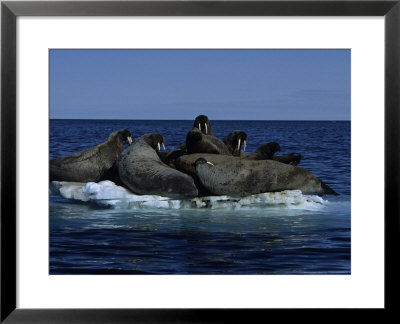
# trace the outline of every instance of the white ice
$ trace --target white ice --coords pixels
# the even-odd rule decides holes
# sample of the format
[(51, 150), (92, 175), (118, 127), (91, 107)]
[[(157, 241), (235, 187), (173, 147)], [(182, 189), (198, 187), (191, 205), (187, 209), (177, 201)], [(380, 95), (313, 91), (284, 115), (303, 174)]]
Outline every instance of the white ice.
[(50, 185), (50, 193), (69, 199), (90, 202), (94, 202), (101, 206), (116, 208), (130, 209), (147, 208), (182, 209), (202, 208), (219, 209), (234, 209), (257, 208), (272, 206), (293, 209), (302, 209), (313, 210), (320, 209), (328, 202), (322, 198), (315, 195), (303, 195), (300, 190), (290, 190), (279, 192), (257, 194), (246, 197), (212, 196), (197, 198), (186, 200), (175, 200), (165, 197), (154, 195), (138, 195), (134, 194), (125, 188), (117, 185), (110, 181), (102, 181), (98, 183), (91, 182), (87, 183), (67, 182), (52, 181)]

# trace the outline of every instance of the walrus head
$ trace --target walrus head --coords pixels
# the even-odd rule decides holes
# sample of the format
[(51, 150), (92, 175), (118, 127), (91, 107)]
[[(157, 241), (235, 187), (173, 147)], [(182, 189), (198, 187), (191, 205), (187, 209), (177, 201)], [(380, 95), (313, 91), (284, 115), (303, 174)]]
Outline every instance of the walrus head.
[(193, 127), (198, 128), (202, 133), (207, 134), (213, 133), (211, 127), (211, 125), (207, 116), (205, 115), (200, 115), (195, 118), (195, 119)]
[(127, 140), (130, 146), (132, 143), (132, 136), (130, 131), (126, 129), (119, 131), (118, 134), (119, 137), (122, 141), (124, 144)]
[(126, 129), (121, 129), (123, 130), (120, 130), (111, 134), (110, 133), (109, 140), (117, 140), (120, 145), (124, 145), (128, 140), (129, 145), (132, 144), (132, 136), (130, 131)]
[(199, 158), (195, 161), (194, 166), (197, 167), (199, 165), (206, 164), (210, 164), (208, 165), (214, 166), (214, 164), (213, 164), (205, 159), (206, 158)]
[(186, 147), (187, 149), (191, 147), (196, 143), (200, 141), (201, 141), (203, 136), (201, 131), (198, 128), (194, 127), (188, 133), (186, 137)]
[(232, 154), (235, 155), (240, 155), (241, 147), (243, 143), (243, 151), (245, 151), (248, 138), (247, 134), (244, 131), (240, 130), (234, 130), (224, 138), (224, 142), (230, 149)]
[(162, 146), (165, 151), (165, 144), (163, 136), (159, 134), (155, 133), (150, 133), (152, 134), (147, 134), (143, 136), (147, 144), (148, 144), (154, 149), (158, 148), (159, 151), (161, 149), (160, 145)]
[(255, 151), (264, 158), (267, 159), (271, 159), (276, 152), (280, 151), (280, 146), (278, 143), (274, 142), (271, 142), (263, 144)]

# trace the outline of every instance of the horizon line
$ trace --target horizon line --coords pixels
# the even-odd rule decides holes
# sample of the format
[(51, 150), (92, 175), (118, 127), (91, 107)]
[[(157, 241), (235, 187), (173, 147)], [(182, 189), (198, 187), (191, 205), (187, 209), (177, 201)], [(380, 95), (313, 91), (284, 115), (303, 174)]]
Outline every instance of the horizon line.
[[(108, 118), (48, 118), (51, 120), (107, 120), (136, 121), (134, 120), (143, 121), (192, 121), (195, 119), (149, 119), (145, 118), (131, 119)], [(263, 120), (257, 119), (258, 120), (250, 119), (211, 119), (211, 121), (351, 121), (351, 119), (267, 119)]]

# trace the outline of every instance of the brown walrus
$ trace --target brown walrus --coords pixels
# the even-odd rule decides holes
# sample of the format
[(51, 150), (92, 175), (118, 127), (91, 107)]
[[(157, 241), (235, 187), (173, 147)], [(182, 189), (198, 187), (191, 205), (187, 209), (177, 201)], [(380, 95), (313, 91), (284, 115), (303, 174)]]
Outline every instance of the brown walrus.
[(337, 195), (337, 193), (306, 169), (270, 160), (248, 160), (239, 158), (229, 159), (225, 162), (214, 165), (203, 158), (199, 158), (195, 163), (196, 174), (201, 184), (208, 190), (215, 195), (245, 196), (267, 192), (274, 192), (288, 190), (301, 190), (303, 194), (316, 194), (320, 195), (331, 194)]
[(110, 134), (107, 141), (87, 150), (82, 151), (68, 156), (55, 158), (50, 161), (49, 165), (50, 177), (50, 181), (92, 182), (99, 182), (111, 168), (117, 159), (119, 155), (124, 149), (124, 145), (127, 140), (132, 143), (131, 133), (125, 129)]

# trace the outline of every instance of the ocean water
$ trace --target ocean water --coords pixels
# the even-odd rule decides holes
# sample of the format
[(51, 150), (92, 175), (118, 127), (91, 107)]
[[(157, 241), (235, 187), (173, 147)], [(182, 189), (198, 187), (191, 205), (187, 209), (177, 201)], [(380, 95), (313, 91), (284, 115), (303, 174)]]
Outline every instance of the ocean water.
[[(299, 166), (306, 168), (333, 188), (340, 196), (325, 196), (303, 195), (298, 191), (260, 194), (240, 199), (225, 196), (185, 201), (178, 201), (156, 196), (136, 196), (110, 182), (73, 185), (64, 183), (55, 188), (54, 183), (49, 197), (50, 249), (49, 274), (56, 274), (234, 274), (351, 274), (351, 215), (350, 211), (351, 191), (350, 122), (344, 121), (211, 121), (214, 131), (221, 139), (233, 129), (243, 129), (249, 136), (246, 153), (253, 152), (260, 144), (273, 141), (280, 143), (282, 151), (277, 154), (300, 153), (303, 157)], [(125, 128), (129, 129), (135, 138), (147, 133), (157, 132), (164, 136), (167, 150), (175, 148), (185, 140), (186, 134), (194, 121), (96, 120), (50, 120), (50, 158), (71, 154), (94, 146), (106, 140), (111, 132)]]

